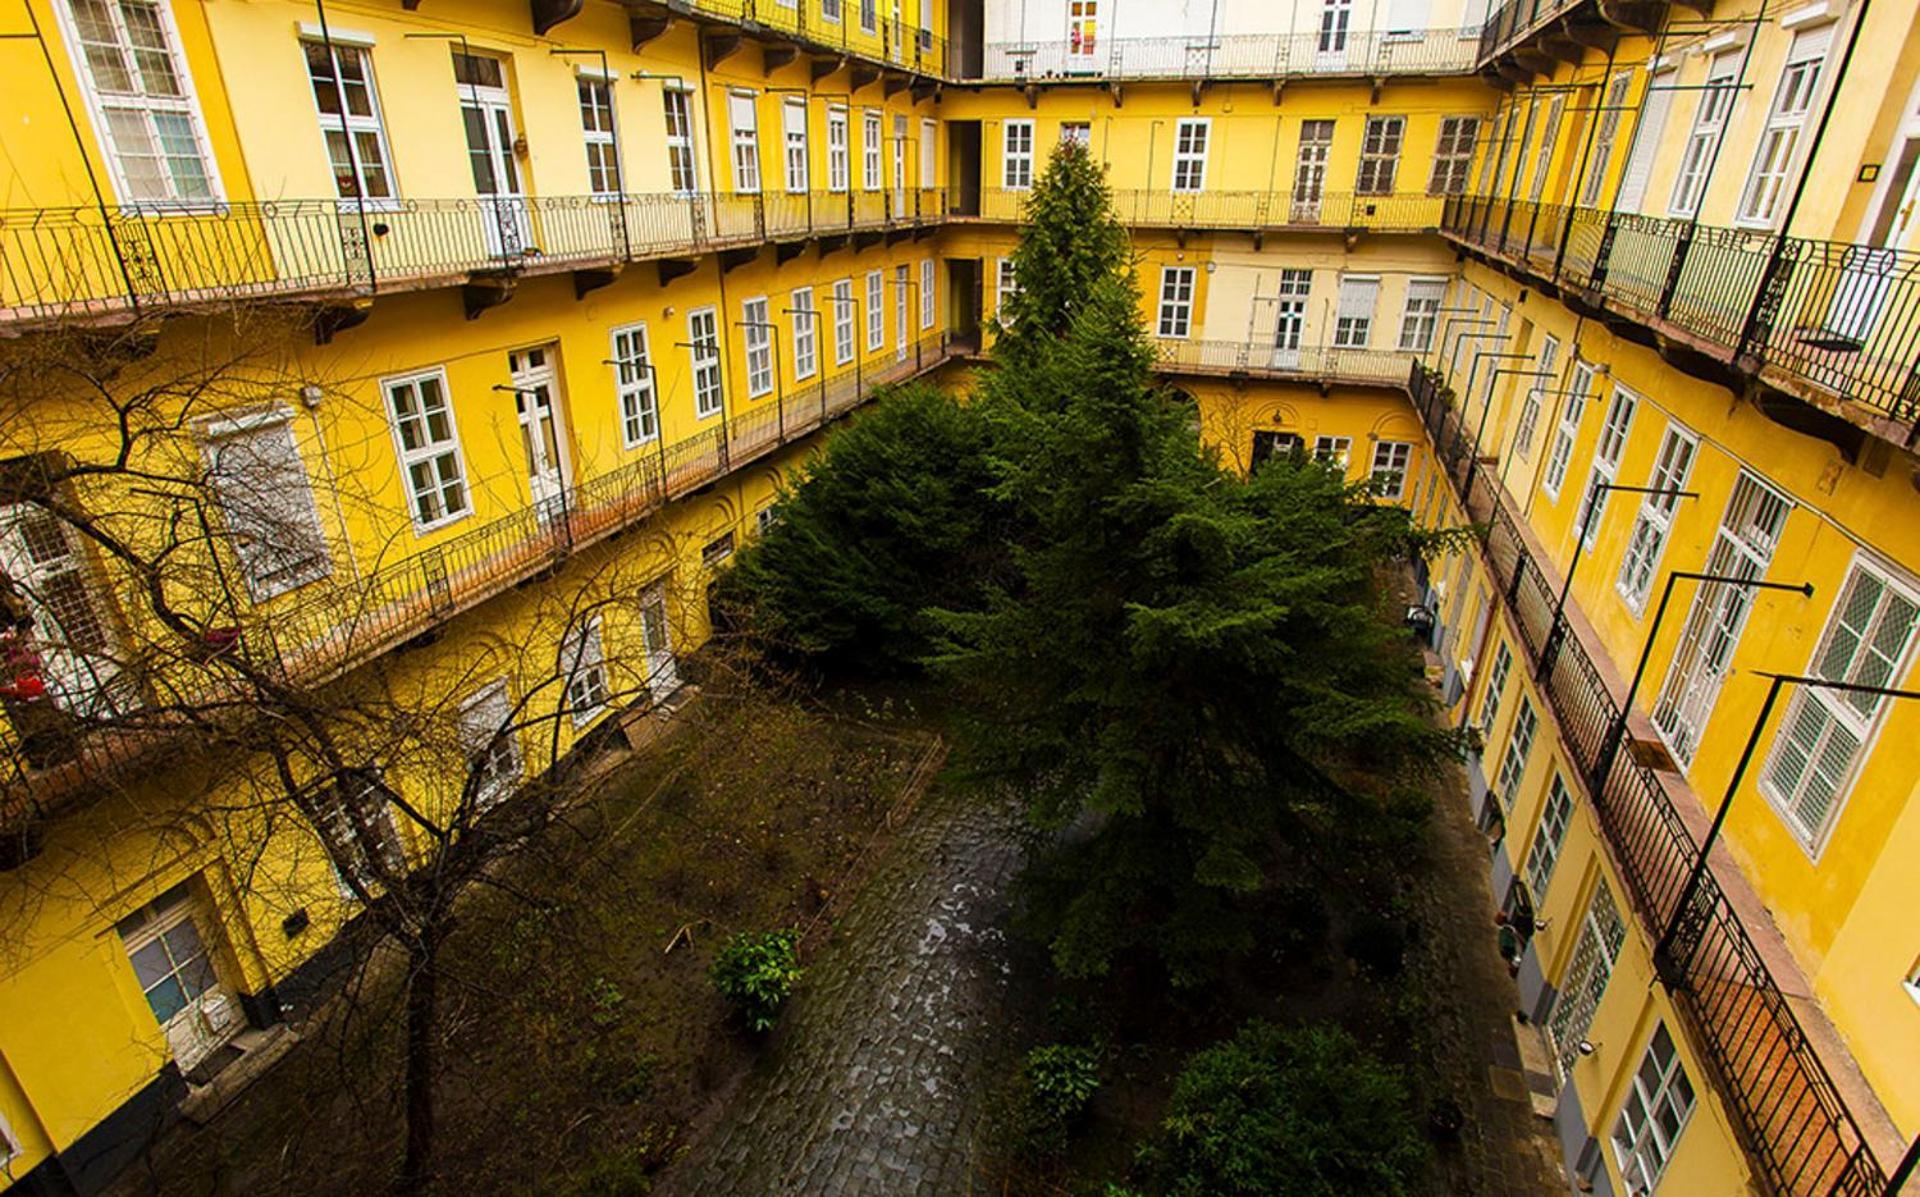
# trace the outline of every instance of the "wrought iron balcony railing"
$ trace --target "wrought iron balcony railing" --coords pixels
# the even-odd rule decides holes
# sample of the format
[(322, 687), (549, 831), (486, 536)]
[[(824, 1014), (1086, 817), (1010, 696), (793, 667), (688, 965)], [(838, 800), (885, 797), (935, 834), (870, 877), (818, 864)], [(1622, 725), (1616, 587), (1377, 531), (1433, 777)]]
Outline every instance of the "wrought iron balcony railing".
[[(1429, 232), (1439, 229), (1447, 197), (1410, 192), (1374, 195), (1324, 191), (1298, 194), (1285, 191), (1221, 191), (1175, 192), (1170, 190), (1118, 189), (1111, 193), (1118, 220), (1131, 227), (1249, 231), (1286, 230)], [(979, 192), (955, 192), (949, 206), (953, 216), (1011, 223), (1023, 222), (1030, 191), (1017, 189), (985, 189)]]
[(1883, 247), (1782, 236), (1776, 233), (1595, 209), (1457, 196), (1447, 201), (1443, 227), (1448, 236), (1519, 264), (1535, 275), (1620, 313), (1685, 335), (1695, 348), (1736, 369), (1758, 370), (1806, 397), (1832, 396), (1887, 424), (1875, 430), (1911, 448), (1920, 438), (1920, 253)]
[(1283, 380), (1322, 382), (1348, 382), (1403, 387), (1416, 354), (1410, 351), (1347, 346), (1277, 346), (1261, 343), (1157, 338), (1158, 365), (1167, 372), (1230, 376), (1253, 376)]
[(901, 188), (882, 191), (654, 194), (399, 201), (387, 205), (340, 200), (302, 200), (223, 205), (207, 211), (81, 208), (0, 210), (0, 325), (120, 316), (155, 309), (216, 305), (255, 298), (347, 298), (444, 285), (481, 272), (525, 274), (594, 268), (777, 241), (928, 226), (944, 218), (945, 198), (938, 188)]
[[(1661, 974), (1716, 1079), (1718, 1091), (1766, 1191), (1786, 1197), (1880, 1197), (1888, 1183), (1871, 1145), (1723, 885), (1715, 866), (1705, 869), (1681, 924), (1687, 930)], [(1437, 455), (1473, 521), (1484, 527), (1484, 552), (1604, 830), (1608, 848), (1648, 937), (1657, 942), (1672, 921), (1700, 847), (1675, 801), (1685, 780), (1659, 775), (1621, 750), (1608, 734), (1622, 712), (1582, 633), (1555, 618), (1558, 581), (1543, 566), (1491, 470), (1473, 468), (1475, 424), (1452, 406), (1440, 374), (1415, 364), (1408, 383)]]
[(1445, 27), (1401, 30), (1181, 36), (987, 43), (983, 75), (991, 82), (1069, 82), (1082, 79), (1109, 81), (1271, 79), (1307, 75), (1381, 76), (1469, 73), (1475, 69), (1479, 27)]
[(1480, 30), (1476, 48), (1476, 65), (1484, 66), (1547, 22), (1577, 7), (1583, 0), (1505, 0), (1489, 17), (1484, 27)]
[(929, 30), (913, 27), (898, 19), (899, 8), (884, 13), (870, 0), (841, 0), (831, 6), (820, 0), (629, 0), (636, 12), (664, 20), (690, 17), (736, 25), (751, 35), (779, 34), (806, 47), (942, 80), (950, 79), (954, 50), (947, 39)]
[[(816, 431), (871, 397), (875, 388), (910, 379), (943, 363), (956, 351), (945, 331), (930, 334), (753, 404), (671, 444), (656, 439), (615, 468), (575, 481), (552, 498), (386, 560), (364, 565), (349, 577), (324, 577), (260, 605), (222, 615), (232, 623), (219, 649), (286, 685), (318, 685), (374, 658), (649, 516), (667, 504)], [(246, 695), (233, 674), (218, 663), (187, 664), (194, 652), (182, 649), (179, 668), (165, 668), (144, 687), (154, 700), (123, 703), (123, 713), (75, 721), (64, 736), (31, 735), (10, 703), (15, 732), (0, 751), (0, 829), (51, 810), (68, 794), (110, 782), (185, 725), (188, 710), (204, 720), (209, 709)]]

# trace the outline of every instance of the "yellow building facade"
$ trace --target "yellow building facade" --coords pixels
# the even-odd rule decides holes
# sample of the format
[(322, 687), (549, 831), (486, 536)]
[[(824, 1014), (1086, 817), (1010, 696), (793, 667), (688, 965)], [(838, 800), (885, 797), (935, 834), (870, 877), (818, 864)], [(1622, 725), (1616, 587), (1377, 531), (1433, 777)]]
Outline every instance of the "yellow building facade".
[[(1025, 196), (1060, 140), (1081, 140), (1104, 166), (1133, 241), (1144, 319), (1222, 461), (1242, 470), (1294, 449), (1333, 463), (1431, 526), (1480, 525), (1479, 543), (1423, 570), (1419, 615), (1448, 717), (1478, 732), (1465, 801), (1489, 836), (1489, 882), (1525, 1025), (1542, 1046), (1570, 1187), (1601, 1193), (1885, 1193), (1920, 1125), (1920, 948), (1911, 925), (1920, 824), (1906, 755), (1915, 620), (1913, 204), (1920, 147), (1920, 50), (1912, 11), (1829, 4), (1719, 11), (1569, 2), (1120, 8), (1113, 0), (750, 0), (431, 4), (20, 0), (1, 44), (0, 319), (17, 372), (1, 469), (8, 596), (7, 958), (0, 970), (0, 1168), (21, 1193), (95, 1192), (235, 1052), (265, 1051), (324, 986), (328, 945), (359, 906), (341, 862), (430, 850), (391, 803), (464, 811), (447, 776), (511, 792), (673, 703), (683, 655), (709, 635), (705, 588), (824, 430), (890, 381), (962, 377), (1006, 288)], [(182, 705), (246, 666), (266, 684), (423, 711), (420, 731), (323, 788), (308, 826), (267, 828), (233, 812), (281, 783), (262, 759), (167, 760), (148, 738), (77, 735), (72, 716)], [(178, 621), (157, 620), (128, 565), (159, 536)], [(152, 486), (63, 474), (127, 446)]]

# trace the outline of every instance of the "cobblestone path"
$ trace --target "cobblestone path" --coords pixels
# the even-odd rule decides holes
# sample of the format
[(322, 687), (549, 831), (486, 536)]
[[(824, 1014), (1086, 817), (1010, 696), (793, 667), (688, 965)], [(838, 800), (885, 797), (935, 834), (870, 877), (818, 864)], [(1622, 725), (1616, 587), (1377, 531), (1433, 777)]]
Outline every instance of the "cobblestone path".
[(942, 1197), (969, 1192), (975, 1140), (1019, 1038), (1009, 1032), (1015, 959), (1005, 932), (1007, 885), (1020, 863), (1019, 814), (1010, 806), (992, 809), (936, 786), (840, 923), (834, 942), (814, 959), (771, 1049), (690, 1157), (662, 1176), (662, 1197), (785, 1197), (791, 1195)]

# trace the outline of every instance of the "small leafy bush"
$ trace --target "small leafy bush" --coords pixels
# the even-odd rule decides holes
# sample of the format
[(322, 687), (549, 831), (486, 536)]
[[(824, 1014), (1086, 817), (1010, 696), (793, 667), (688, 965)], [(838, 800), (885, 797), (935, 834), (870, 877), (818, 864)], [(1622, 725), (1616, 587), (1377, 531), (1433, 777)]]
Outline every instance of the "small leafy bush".
[(1337, 1027), (1315, 1026), (1289, 1032), (1258, 1021), (1247, 1024), (1233, 1039), (1194, 1054), (1176, 1083), (1160, 1143), (1141, 1153), (1157, 1182), (1153, 1189), (1173, 1197), (1326, 1197), (1337, 1194), (1401, 1197), (1416, 1191), (1426, 1164), (1426, 1147), (1401, 1075), (1366, 1052), (1352, 1036)]
[(1099, 1052), (1093, 1047), (1049, 1043), (1032, 1049), (1025, 1058), (1021, 1079), (1021, 1122), (1028, 1148), (1039, 1154), (1052, 1154), (1064, 1149), (1071, 1127), (1079, 1119), (1099, 1087)]
[(740, 1012), (748, 1028), (757, 1033), (770, 1029), (803, 972), (797, 961), (798, 933), (791, 930), (740, 933), (723, 944), (713, 963), (710, 976), (718, 992)]

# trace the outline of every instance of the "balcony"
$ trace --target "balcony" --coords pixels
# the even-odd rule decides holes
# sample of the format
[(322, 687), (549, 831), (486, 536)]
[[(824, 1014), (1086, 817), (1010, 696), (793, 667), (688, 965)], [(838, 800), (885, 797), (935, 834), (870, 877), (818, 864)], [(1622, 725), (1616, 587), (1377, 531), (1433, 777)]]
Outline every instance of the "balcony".
[[(1272, 231), (1340, 233), (1373, 232), (1411, 233), (1439, 231), (1447, 197), (1413, 192), (1376, 195), (1330, 192), (1296, 195), (1287, 191), (1181, 191), (1119, 188), (1111, 193), (1116, 217), (1129, 228), (1162, 228), (1180, 231), (1212, 230), (1250, 233), (1258, 237)], [(954, 219), (975, 219), (996, 223), (1023, 223), (1030, 190), (986, 189), (975, 195), (958, 196), (951, 206)]]
[(1320, 385), (1342, 383), (1403, 388), (1417, 355), (1411, 352), (1349, 347), (1318, 346), (1279, 348), (1264, 343), (1184, 340), (1157, 338), (1157, 369), (1170, 374), (1289, 381)]
[(1761, 383), (1760, 410), (1789, 428), (1833, 442), (1856, 459), (1867, 433), (1911, 450), (1920, 442), (1920, 253), (1595, 209), (1456, 196), (1447, 203), (1442, 229), (1449, 238), (1563, 299), (1573, 309), (1600, 319), (1619, 335), (1655, 347), (1677, 367), (1741, 393), (1749, 380)]
[(222, 635), (220, 649), (205, 653), (198, 644), (175, 656), (201, 660), (153, 681), (166, 700), (151, 706), (127, 702), (124, 714), (105, 716), (50, 745), (19, 734), (9, 737), (0, 760), (0, 833), (52, 812), (63, 800), (123, 777), (143, 763), (151, 763), (188, 720), (220, 720), (219, 705), (237, 698), (244, 709), (248, 695), (214, 661), (230, 653), (284, 685), (316, 686), (397, 648), (511, 587), (558, 567), (580, 550), (632, 527), (673, 502), (828, 425), (870, 397), (875, 388), (911, 379), (942, 364), (958, 352), (944, 331), (925, 335), (881, 361), (861, 362), (722, 419), (692, 436), (670, 444), (657, 440), (618, 468), (570, 484), (554, 500), (523, 509), (394, 560), (373, 563), (351, 578), (324, 578), (237, 616), (239, 633)]
[(1482, 526), (1483, 553), (1604, 832), (1606, 846), (1645, 934), (1658, 943), (1672, 923), (1681, 931), (1655, 965), (1705, 1062), (1764, 1192), (1795, 1197), (1876, 1197), (1889, 1190), (1879, 1159), (1898, 1155), (1900, 1143), (1837, 1035), (1810, 997), (1811, 989), (1742, 873), (1722, 846), (1711, 855), (1683, 915), (1678, 912), (1710, 816), (1681, 776), (1642, 765), (1613, 734), (1622, 715), (1605, 651), (1574, 605), (1557, 621), (1553, 612), (1561, 581), (1496, 482), (1497, 469), (1476, 459), (1472, 423), (1453, 407), (1439, 374), (1414, 366), (1409, 387), (1441, 462), (1474, 522)]
[(1271, 81), (1307, 76), (1373, 78), (1400, 75), (1471, 74), (1475, 69), (1480, 29), (1448, 27), (1379, 32), (1232, 35), (1106, 39), (1102, 41), (1035, 41), (987, 43), (984, 51), (985, 81), (1038, 86), (1063, 84), (1171, 80), (1202, 82), (1244, 80)]
[(917, 96), (930, 94), (935, 83), (952, 79), (957, 64), (949, 40), (930, 31), (906, 26), (896, 17), (869, 7), (870, 21), (861, 20), (862, 7), (873, 0), (841, 0), (836, 18), (827, 20), (821, 0), (625, 0), (635, 50), (661, 35), (678, 19), (703, 28), (702, 49), (709, 70), (726, 59), (748, 38), (760, 42), (767, 69), (791, 62), (803, 52), (810, 57), (815, 83), (844, 64), (854, 71), (853, 90), (884, 79), (887, 96), (909, 86)]
[(112, 322), (158, 311), (203, 309), (256, 300), (349, 304), (381, 295), (484, 281), (491, 296), (500, 297), (521, 276), (573, 272), (580, 293), (607, 282), (627, 263), (683, 258), (774, 243), (930, 229), (944, 218), (944, 195), (936, 188), (885, 191), (652, 194), (401, 201), (380, 205), (343, 200), (301, 200), (225, 205), (205, 213), (81, 207), (0, 211), (0, 329), (68, 322)]

